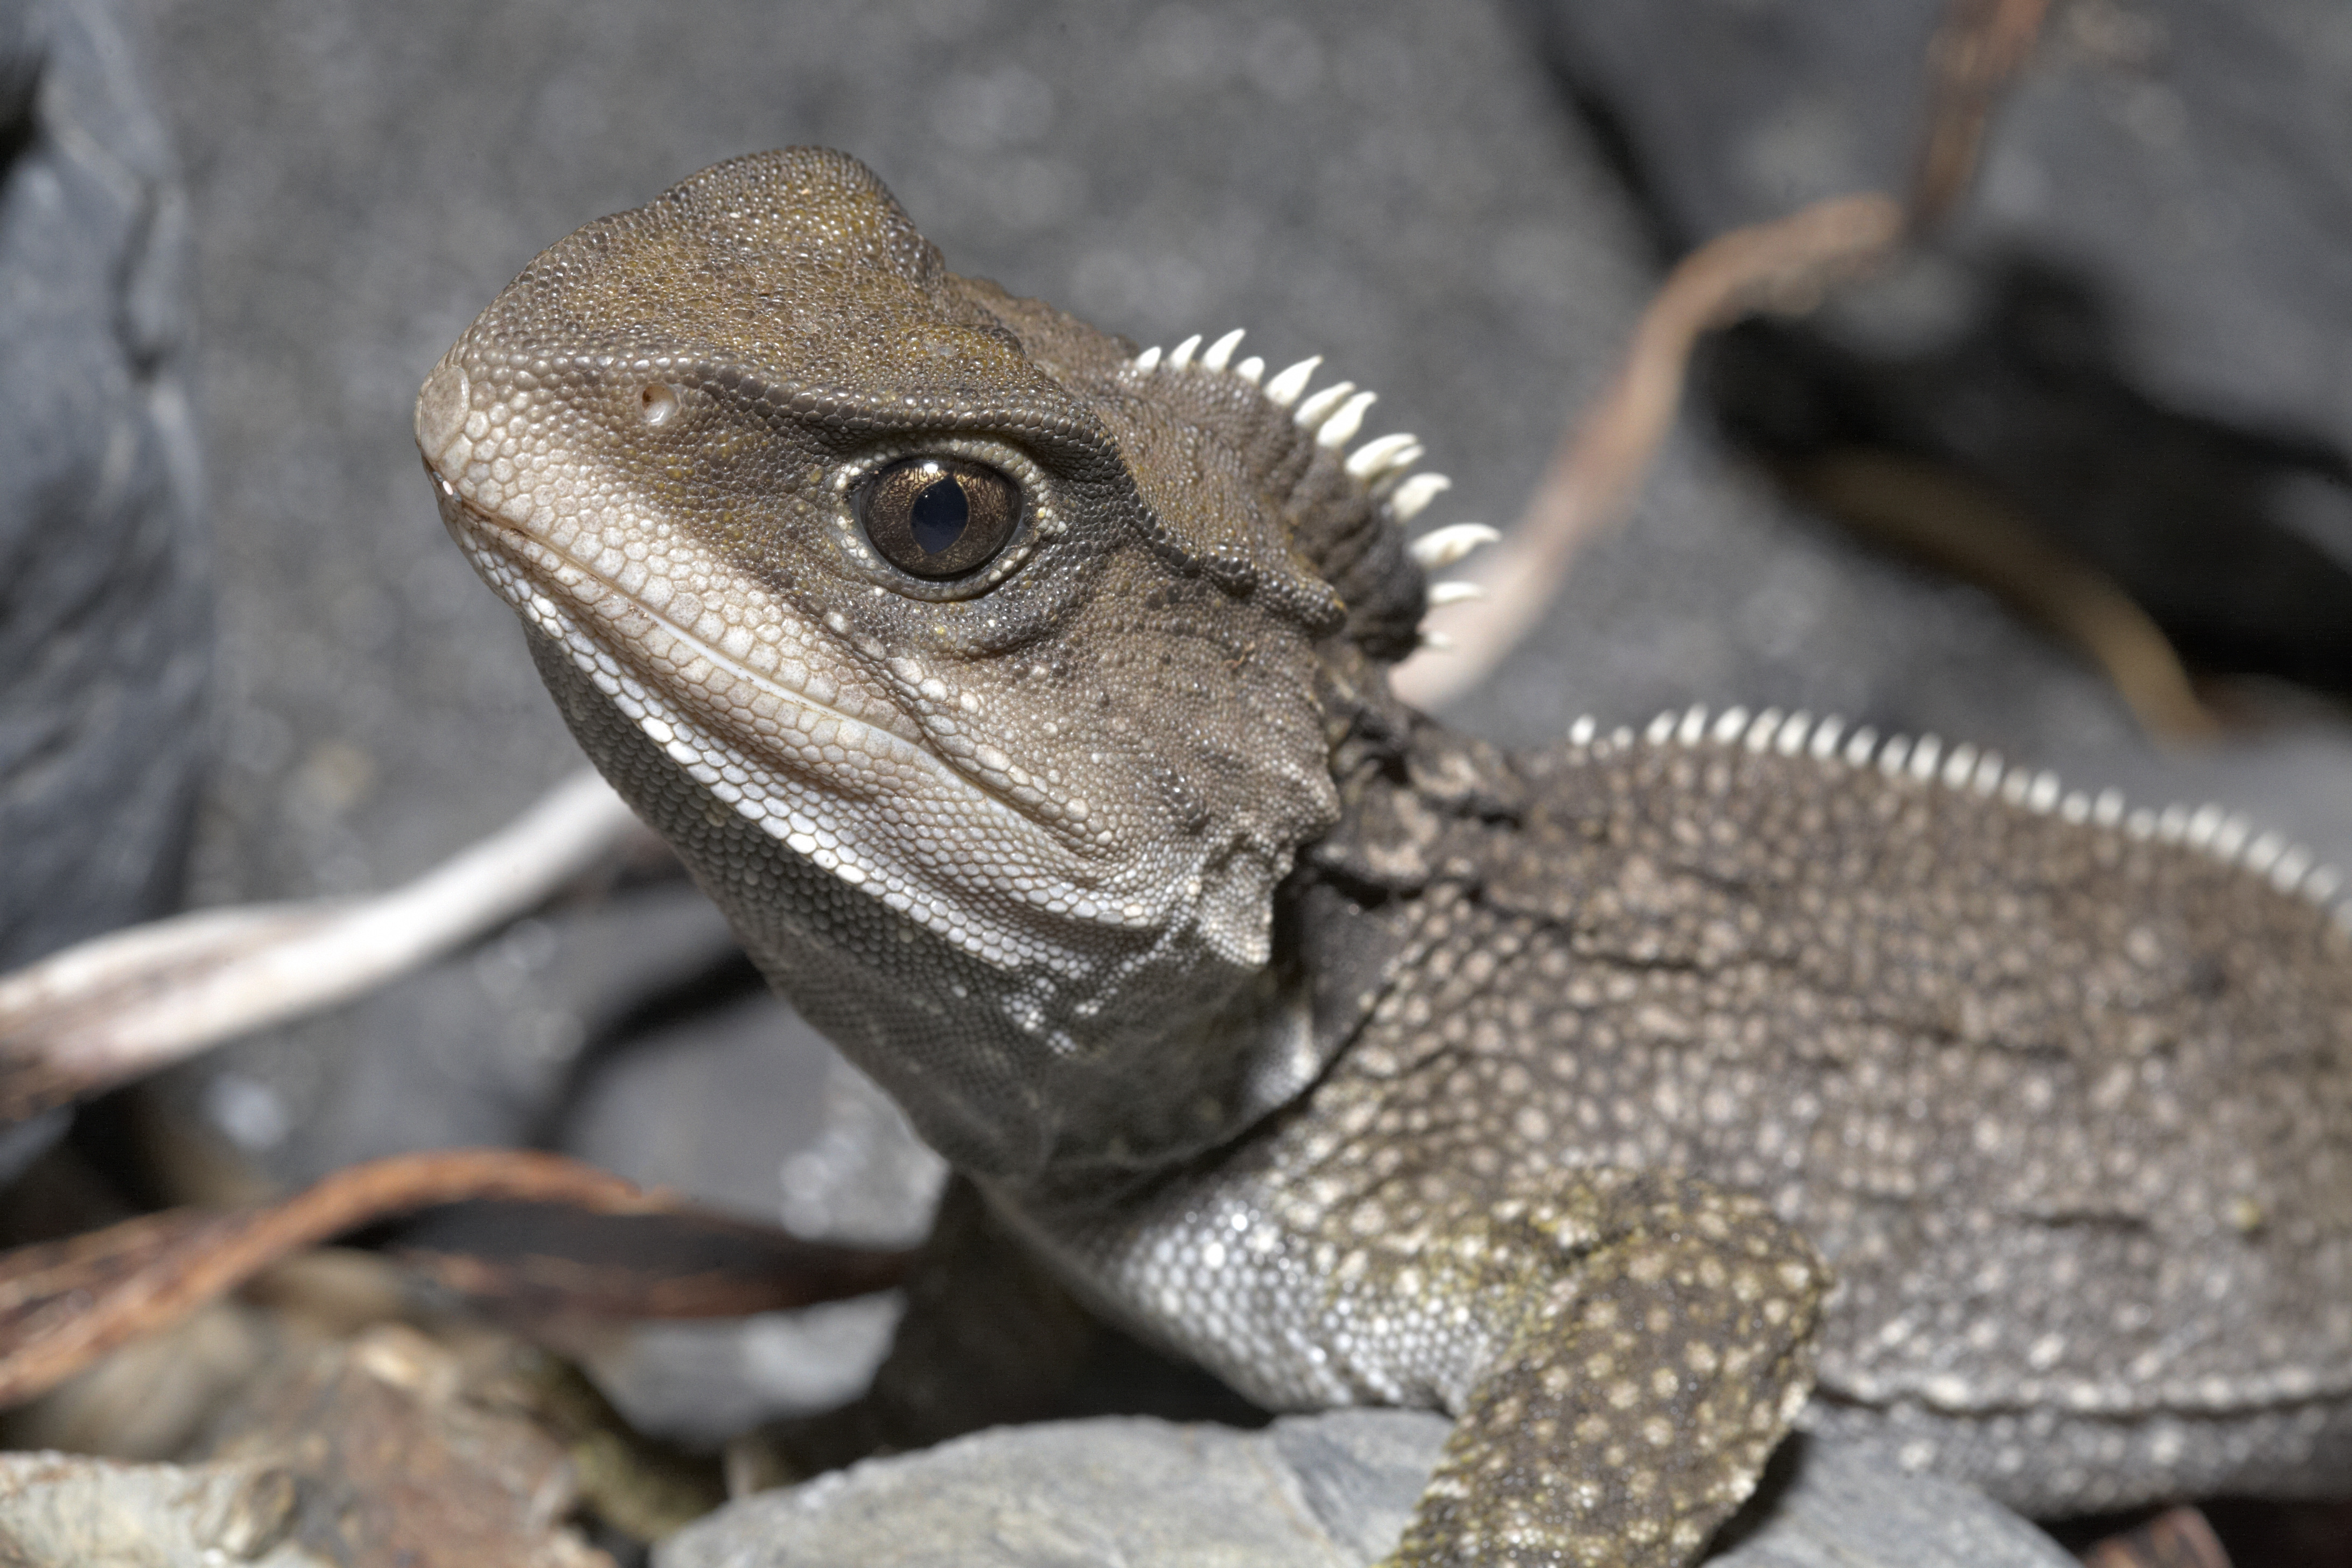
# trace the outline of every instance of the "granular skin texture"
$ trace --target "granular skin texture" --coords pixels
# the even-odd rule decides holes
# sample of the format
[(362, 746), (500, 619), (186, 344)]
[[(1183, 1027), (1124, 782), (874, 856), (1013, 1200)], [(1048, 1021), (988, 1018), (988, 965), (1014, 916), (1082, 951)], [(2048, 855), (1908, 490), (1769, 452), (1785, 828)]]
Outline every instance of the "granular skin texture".
[[(1274, 1406), (1424, 1404), (1458, 1419), (1396, 1564), (1692, 1563), (1793, 1423), (1868, 1442), (2032, 1511), (2078, 1511), (2200, 1492), (2352, 1490), (2352, 942), (2306, 859), (2214, 814), (2127, 814), (1971, 752), (1853, 736), (1802, 715), (1686, 714), (1517, 757), (1448, 732), (1389, 696), (1447, 536), (1411, 546), (1405, 524), (1431, 499), (1409, 437), (1349, 445), (1369, 399), (1192, 342), (1163, 355), (947, 269), (866, 170), (836, 153), (800, 149), (731, 161), (538, 258), (437, 365), (418, 403), (417, 436), (453, 535), (525, 621), (541, 673), (587, 752), (694, 870), (780, 991), (883, 1085), (1017, 1234), (1086, 1300)], [(899, 464), (934, 460), (1016, 498), (1021, 521), (965, 575), (921, 577), (895, 565), (871, 509), (919, 492)], [(953, 531), (960, 503), (940, 492), (923, 526)]]

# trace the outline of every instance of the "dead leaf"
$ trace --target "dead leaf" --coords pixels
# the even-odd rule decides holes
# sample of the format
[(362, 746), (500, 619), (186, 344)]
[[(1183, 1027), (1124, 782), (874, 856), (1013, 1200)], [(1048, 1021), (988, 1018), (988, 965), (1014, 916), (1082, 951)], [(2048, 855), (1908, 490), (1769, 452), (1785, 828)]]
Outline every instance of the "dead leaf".
[[(81, 1236), (0, 1253), (0, 1406), (42, 1393), (127, 1340), (169, 1323), (287, 1256), (352, 1229), (433, 1205), (486, 1199), (541, 1205), (562, 1216), (550, 1233), (569, 1226), (575, 1254), (526, 1250), (507, 1268), (480, 1267), (470, 1276), (496, 1293), (526, 1297), (542, 1310), (626, 1316), (699, 1315), (810, 1304), (887, 1288), (904, 1271), (904, 1255), (805, 1243), (783, 1232), (705, 1214), (562, 1156), (529, 1151), (475, 1150), (398, 1156), (349, 1168), (284, 1201), (216, 1214), (179, 1210), (147, 1215)], [(635, 1222), (606, 1234), (601, 1252), (581, 1241), (595, 1229), (584, 1216), (620, 1216)], [(656, 1260), (633, 1274), (615, 1241), (624, 1239)], [(672, 1222), (681, 1228), (674, 1247), (663, 1228)]]
[(778, 1228), (700, 1211), (619, 1214), (534, 1203), (476, 1201), (442, 1207), (402, 1226), (387, 1244), (394, 1258), (464, 1295), (503, 1304), (524, 1319), (667, 1320), (741, 1316), (865, 1293), (897, 1282), (898, 1254), (819, 1246)]
[(2231, 1559), (2201, 1513), (2191, 1506), (2171, 1508), (2132, 1530), (2098, 1542), (2082, 1555), (2085, 1568), (2231, 1568)]
[(581, 1503), (577, 1472), (565, 1444), (522, 1408), (479, 1397), (479, 1370), (454, 1350), (403, 1325), (382, 1325), (348, 1343), (328, 1347), (266, 1381), (223, 1420), (226, 1434), (211, 1457), (217, 1462), (269, 1467), (291, 1479), (283, 1532), (341, 1568), (467, 1568), (491, 1563), (526, 1568), (611, 1568), (612, 1558), (589, 1545), (568, 1523)]

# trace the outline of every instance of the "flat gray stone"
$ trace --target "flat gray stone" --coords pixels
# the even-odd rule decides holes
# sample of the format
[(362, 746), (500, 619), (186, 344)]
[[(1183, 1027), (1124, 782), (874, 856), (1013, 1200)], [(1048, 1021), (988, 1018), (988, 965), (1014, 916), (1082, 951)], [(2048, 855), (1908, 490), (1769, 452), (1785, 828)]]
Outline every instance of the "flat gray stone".
[(1450, 1426), (1444, 1418), (1423, 1413), (1353, 1411), (1281, 1420), (1261, 1433), (1126, 1416), (1000, 1429), (957, 1440), (919, 1454), (870, 1461), (795, 1489), (743, 1499), (679, 1532), (656, 1551), (656, 1568), (1085, 1568), (1214, 1563), (1219, 1568), (1357, 1568), (1393, 1543)]
[[(918, 1454), (869, 1461), (793, 1489), (741, 1499), (678, 1533), (656, 1551), (655, 1568), (1065, 1568), (1118, 1563), (1124, 1568), (1360, 1568), (1394, 1546), (1450, 1425), (1424, 1412), (1356, 1410), (1282, 1418), (1260, 1432), (1122, 1417), (1008, 1428), (976, 1435)], [(1968, 1489), (1903, 1474), (1883, 1457), (1857, 1447), (1799, 1439), (1776, 1468), (1772, 1487), (1735, 1524), (1714, 1562), (1723, 1568), (2069, 1568), (2074, 1560), (2032, 1526)]]
[(1783, 1449), (1755, 1503), (1727, 1528), (1710, 1568), (2075, 1568), (2076, 1560), (2035, 1526), (1970, 1489), (1929, 1477), (1906, 1474), (1878, 1450), (1800, 1436)]
[[(2341, 263), (2352, 220), (2352, 13), (2337, 0), (2101, 0), (2053, 11), (2038, 47), (1991, 124), (1978, 183), (1947, 237), (1961, 252), (2014, 251), (2066, 261), (2117, 297), (2130, 365), (2159, 398), (2175, 405), (2324, 432), (2340, 447), (2352, 443), (2352, 356), (2344, 352), (2352, 275)], [(1904, 188), (1919, 136), (1927, 44), (1948, 7), (1939, 0), (1515, 0), (1563, 76), (1617, 125), (1655, 222), (1676, 247), (1849, 190)]]

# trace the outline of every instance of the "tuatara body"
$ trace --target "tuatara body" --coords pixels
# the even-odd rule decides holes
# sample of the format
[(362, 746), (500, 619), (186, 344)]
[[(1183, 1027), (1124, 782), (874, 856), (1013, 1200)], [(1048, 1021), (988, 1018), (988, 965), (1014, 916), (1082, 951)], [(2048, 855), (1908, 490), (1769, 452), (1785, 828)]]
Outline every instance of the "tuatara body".
[(1455, 533), (1409, 542), (1405, 524), (1437, 489), (1405, 437), (1349, 446), (1369, 397), (1190, 342), (1163, 355), (947, 268), (870, 174), (843, 155), (804, 149), (727, 162), (548, 249), (485, 311), (425, 382), (415, 429), (450, 531), (523, 619), (540, 668), (583, 746), (718, 900), (775, 987), (898, 1100), (919, 1130), (1083, 1298), (1271, 1406), (1426, 1404), (1458, 1418), (1398, 1563), (1692, 1562), (1793, 1422), (1873, 1441), (2034, 1511), (2221, 1490), (2321, 1493), (2352, 1487), (2352, 942), (2305, 859), (2214, 813), (2131, 814), (1969, 750), (1888, 742), (1798, 715), (1667, 715), (1640, 732), (1582, 724), (1553, 750), (1509, 756), (1404, 709), (1387, 690)]

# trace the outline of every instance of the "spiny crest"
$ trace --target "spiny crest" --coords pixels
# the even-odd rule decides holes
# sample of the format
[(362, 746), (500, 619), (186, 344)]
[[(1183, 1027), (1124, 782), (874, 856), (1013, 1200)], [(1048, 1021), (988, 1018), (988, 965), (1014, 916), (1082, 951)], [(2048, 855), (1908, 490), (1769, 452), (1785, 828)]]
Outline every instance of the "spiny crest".
[[(1267, 377), (1262, 358), (1232, 359), (1245, 332), (1237, 328), (1203, 345), (1202, 334), (1193, 334), (1165, 353), (1158, 346), (1145, 349), (1129, 363), (1138, 376), (1180, 374), (1227, 374), (1253, 387), (1272, 406), (1291, 411), (1295, 424), (1339, 458), (1345, 473), (1372, 502), (1396, 542), (1403, 542), (1403, 530), (1453, 483), (1444, 474), (1410, 472), (1426, 453), (1415, 436), (1402, 432), (1375, 437), (1347, 451), (1378, 395), (1343, 380), (1309, 394), (1307, 389), (1323, 358), (1311, 356)], [(1402, 555), (1420, 572), (1436, 571), (1456, 563), (1475, 549), (1501, 537), (1494, 528), (1480, 522), (1459, 522), (1434, 529), (1403, 545)], [(1429, 583), (1412, 614), (1416, 622), (1423, 610), (1482, 597), (1485, 591), (1473, 583), (1456, 580)], [(1415, 627), (1419, 647), (1444, 647), (1442, 637)]]
[(1847, 731), (1843, 719), (1768, 709), (1753, 715), (1738, 706), (1711, 716), (1702, 704), (1659, 713), (1639, 735), (1628, 725), (1603, 734), (1592, 717), (1579, 718), (1567, 733), (1570, 746), (1600, 757), (1636, 746), (1737, 746), (1859, 769), (1874, 767), (1885, 776), (1998, 797), (2021, 809), (2122, 832), (2127, 837), (2180, 845), (2266, 879), (2278, 890), (2331, 909), (2337, 922), (2352, 932), (2352, 901), (2336, 902), (2344, 877), (2275, 831), (2255, 832), (2248, 819), (2210, 803), (2195, 808), (2177, 804), (2159, 811), (2128, 806), (2121, 792), (2111, 788), (2097, 795), (2065, 788), (2054, 773), (2007, 765), (1998, 754), (1964, 743), (1946, 751), (1937, 736), (1881, 738), (1869, 725)]

